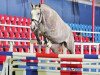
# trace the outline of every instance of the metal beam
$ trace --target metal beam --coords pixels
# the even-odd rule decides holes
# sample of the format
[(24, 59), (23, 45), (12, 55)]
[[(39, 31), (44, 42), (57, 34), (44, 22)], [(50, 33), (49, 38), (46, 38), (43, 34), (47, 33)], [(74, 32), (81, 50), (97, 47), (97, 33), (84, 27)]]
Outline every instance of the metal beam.
[[(94, 30), (95, 28), (95, 0), (92, 0), (92, 32), (96, 31)], [(92, 41), (94, 44), (95, 41), (94, 32), (92, 35)]]

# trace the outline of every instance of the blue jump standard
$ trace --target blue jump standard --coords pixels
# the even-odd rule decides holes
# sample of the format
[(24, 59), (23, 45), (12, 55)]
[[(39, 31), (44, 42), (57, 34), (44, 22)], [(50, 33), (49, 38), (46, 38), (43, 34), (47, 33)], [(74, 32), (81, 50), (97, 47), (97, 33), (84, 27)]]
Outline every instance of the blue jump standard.
[(100, 55), (96, 55), (90, 54), (92, 55), (86, 54), (84, 55), (84, 59), (99, 59), (98, 56)]
[(4, 51), (0, 52), (0, 55), (3, 55), (12, 56), (13, 52), (2, 52)]

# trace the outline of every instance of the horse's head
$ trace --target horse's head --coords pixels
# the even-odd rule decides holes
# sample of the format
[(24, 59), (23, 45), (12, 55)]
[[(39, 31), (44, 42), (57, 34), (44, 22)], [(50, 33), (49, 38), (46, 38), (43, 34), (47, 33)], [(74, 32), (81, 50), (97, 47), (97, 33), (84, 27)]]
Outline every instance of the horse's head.
[(32, 31), (34, 31), (38, 29), (39, 27), (40, 22), (41, 24), (42, 18), (41, 5), (40, 4), (38, 5), (32, 5), (31, 3), (32, 9), (31, 14), (32, 18), (31, 21), (32, 19), (31, 27)]

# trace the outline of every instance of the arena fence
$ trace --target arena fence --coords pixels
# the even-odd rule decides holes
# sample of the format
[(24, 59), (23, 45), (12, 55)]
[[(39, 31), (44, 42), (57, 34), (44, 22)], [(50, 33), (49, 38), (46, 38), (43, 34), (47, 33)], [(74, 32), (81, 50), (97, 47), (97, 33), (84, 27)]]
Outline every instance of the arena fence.
[[(100, 54), (100, 43), (90, 43), (92, 42), (88, 43), (75, 42), (74, 45), (74, 46), (79, 45), (81, 47), (80, 51), (81, 53), (79, 54), (84, 54), (84, 46), (88, 46), (89, 48), (89, 53), (87, 54), (92, 54), (91, 47), (94, 46), (94, 47), (96, 51), (95, 50), (96, 53), (94, 54), (98, 54), (96, 55)], [(9, 41), (10, 46), (9, 51), (12, 52), (13, 52), (14, 47), (13, 49), (13, 43), (17, 41), (18, 42), (24, 42), (22, 41), (26, 42), (30, 42), (30, 48), (28, 53), (32, 53), (37, 52), (35, 50), (35, 46), (34, 48), (33, 44), (38, 42), (35, 40), (13, 40), (1, 39), (1, 41), (6, 41), (4, 40)], [(41, 46), (38, 52), (41, 53), (42, 52), (41, 49), (42, 48)], [(48, 52), (46, 51), (45, 49), (44, 53)], [(65, 55), (67, 53), (67, 49), (66, 51)], [(38, 47), (40, 46), (38, 45), (37, 45)], [(45, 46), (43, 45), (42, 45), (43, 47)], [(75, 54), (75, 49), (74, 52)], [(50, 52), (49, 51), (49, 53), (50, 53)]]

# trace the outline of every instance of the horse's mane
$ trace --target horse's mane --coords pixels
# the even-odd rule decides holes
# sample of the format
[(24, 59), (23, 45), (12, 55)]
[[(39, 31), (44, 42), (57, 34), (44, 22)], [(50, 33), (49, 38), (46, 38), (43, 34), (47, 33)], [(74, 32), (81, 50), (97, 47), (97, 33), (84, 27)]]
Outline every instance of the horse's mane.
[(51, 8), (51, 7), (45, 4), (41, 4), (41, 6), (48, 8), (52, 9)]
[[(59, 15), (55, 10), (49, 6), (45, 4), (41, 4), (41, 8), (43, 10), (43, 13), (44, 13), (45, 17), (48, 17), (46, 18), (47, 19), (49, 20), (49, 22), (53, 22), (54, 21), (56, 23), (56, 21), (59, 21), (63, 23), (63, 21)], [(50, 18), (50, 19), (49, 18)], [(51, 21), (50, 21), (51, 20)], [(50, 24), (51, 24), (51, 23)]]
[(49, 12), (53, 12), (57, 14), (55, 10), (49, 6), (45, 4), (41, 4), (41, 8), (45, 10), (48, 10)]

